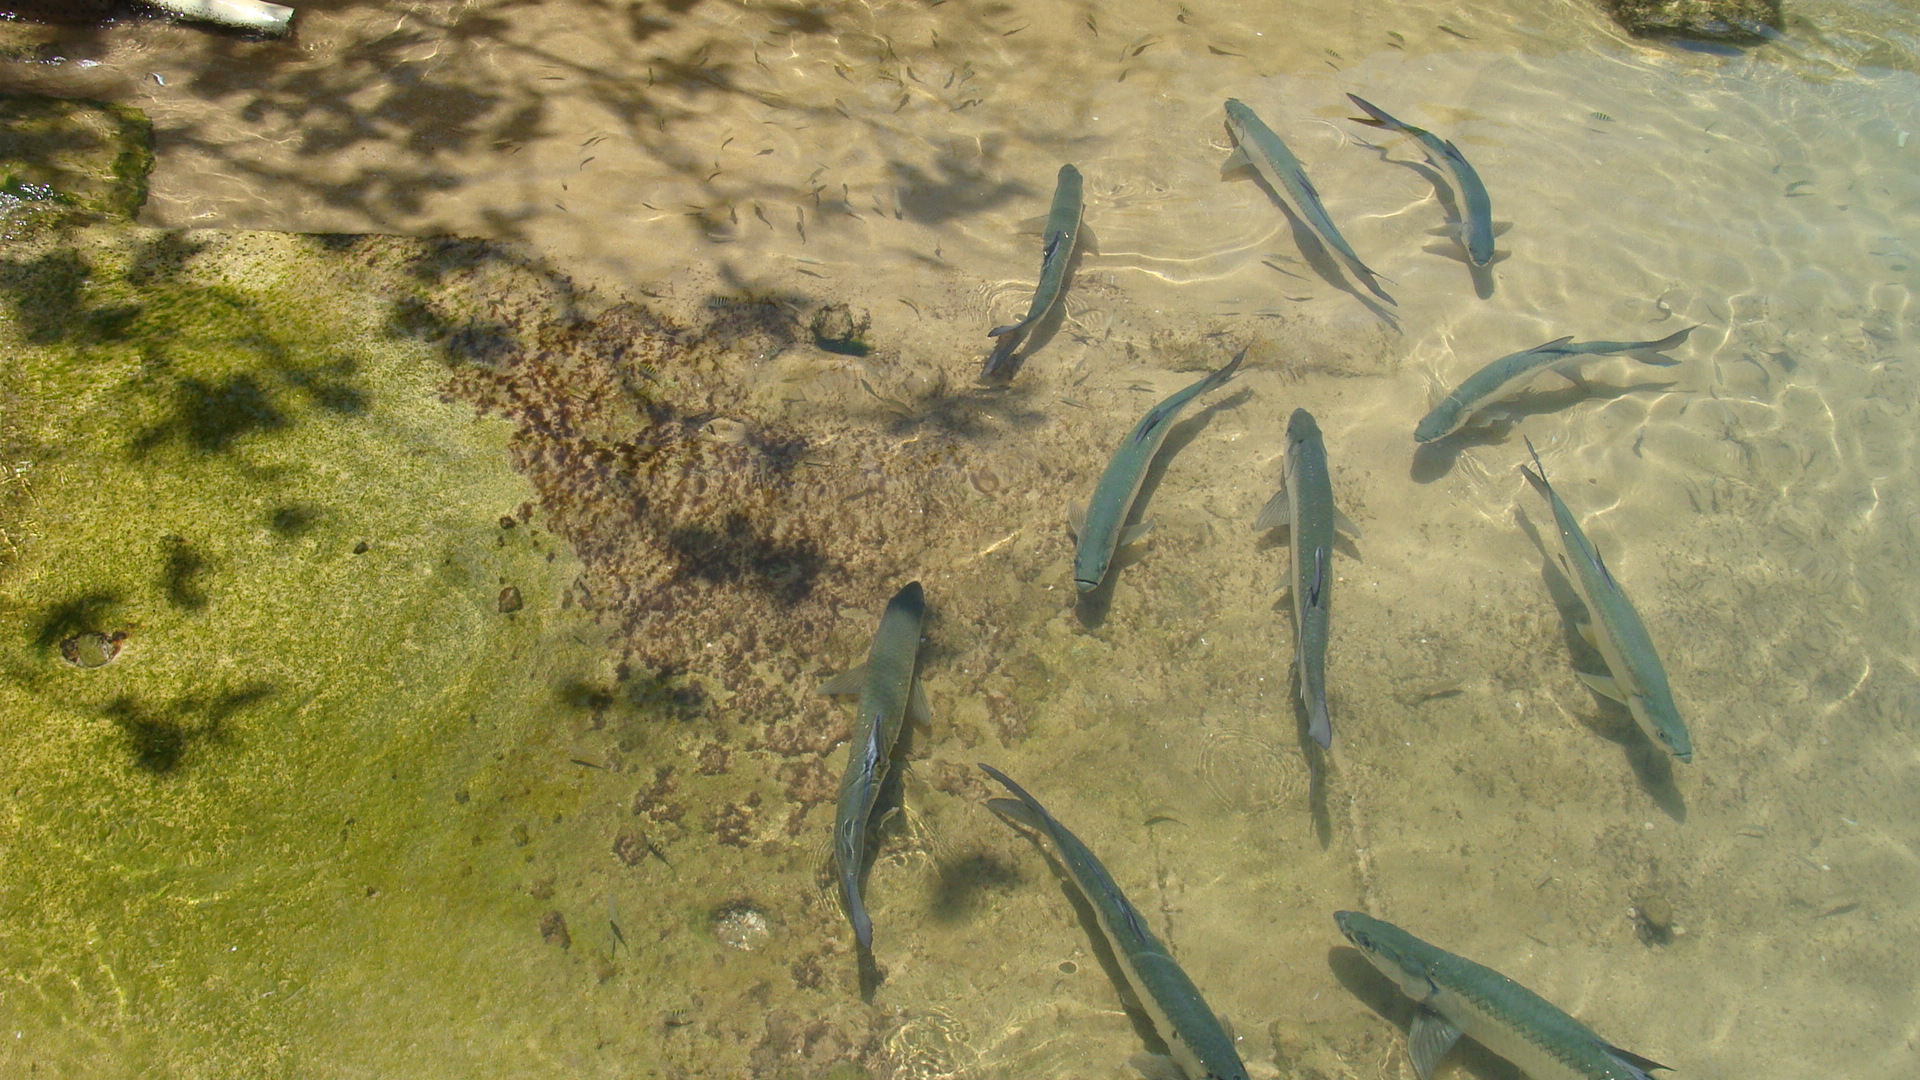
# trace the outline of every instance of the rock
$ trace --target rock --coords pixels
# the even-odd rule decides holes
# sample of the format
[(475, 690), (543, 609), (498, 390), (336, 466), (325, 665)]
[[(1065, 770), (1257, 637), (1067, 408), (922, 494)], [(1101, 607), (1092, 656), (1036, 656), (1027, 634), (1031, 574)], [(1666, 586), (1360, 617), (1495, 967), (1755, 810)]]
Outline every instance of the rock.
[(1719, 41), (1751, 43), (1778, 37), (1783, 23), (1781, 0), (1604, 0), (1616, 20), (1634, 35), (1680, 37)]

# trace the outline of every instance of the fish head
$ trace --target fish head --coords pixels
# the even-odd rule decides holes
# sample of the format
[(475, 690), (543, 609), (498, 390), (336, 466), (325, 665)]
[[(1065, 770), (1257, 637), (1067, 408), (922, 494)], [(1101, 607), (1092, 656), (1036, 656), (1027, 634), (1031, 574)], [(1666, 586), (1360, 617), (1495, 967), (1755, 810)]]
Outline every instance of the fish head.
[(1659, 743), (1670, 753), (1684, 763), (1691, 763), (1692, 750), (1689, 732), (1669, 696), (1663, 700), (1650, 697), (1638, 697), (1633, 703), (1632, 711), (1646, 718), (1645, 726)]
[(1230, 98), (1225, 103), (1228, 130), (1237, 143), (1241, 138), (1247, 120), (1253, 116), (1252, 110), (1238, 99)]
[(1287, 433), (1290, 444), (1320, 437), (1320, 430), (1314, 417), (1306, 409), (1296, 408), (1290, 416)]
[(1376, 968), (1393, 981), (1406, 993), (1417, 1000), (1425, 1000), (1434, 989), (1425, 963), (1416, 950), (1408, 947), (1418, 941), (1410, 935), (1390, 924), (1358, 912), (1340, 911), (1335, 914), (1336, 923), (1343, 934)]
[(1454, 419), (1454, 414), (1449, 412), (1435, 411), (1423, 418), (1416, 427), (1414, 436), (1417, 443), (1430, 443), (1449, 434), (1459, 425), (1450, 425), (1450, 421)]
[(1097, 588), (1107, 573), (1112, 556), (1101, 552), (1098, 546), (1083, 543), (1076, 552), (1073, 565), (1074, 583), (1079, 593), (1086, 594)]

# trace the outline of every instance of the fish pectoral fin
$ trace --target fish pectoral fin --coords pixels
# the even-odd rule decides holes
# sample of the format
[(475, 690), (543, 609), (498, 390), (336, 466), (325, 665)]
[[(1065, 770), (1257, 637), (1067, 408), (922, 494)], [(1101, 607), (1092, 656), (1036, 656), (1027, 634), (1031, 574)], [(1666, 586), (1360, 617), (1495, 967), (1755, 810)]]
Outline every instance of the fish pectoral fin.
[(1088, 508), (1085, 504), (1071, 504), (1068, 509), (1068, 523), (1071, 534), (1077, 539), (1084, 534)]
[(1598, 675), (1586, 672), (1576, 672), (1577, 676), (1593, 691), (1623, 705), (1627, 704), (1627, 695), (1611, 675)]
[(1019, 799), (995, 798), (987, 801), (987, 808), (1011, 823), (1040, 833), (1044, 835), (1046, 831), (1044, 823), (1035, 809)]
[(1156, 1054), (1138, 1053), (1128, 1058), (1127, 1063), (1143, 1080), (1188, 1080), (1184, 1072), (1171, 1057)]
[(1333, 511), (1334, 522), (1336, 529), (1354, 539), (1358, 539), (1362, 536), (1359, 528), (1336, 506)]
[(1448, 237), (1451, 242), (1426, 244), (1421, 248), (1424, 252), (1445, 257), (1457, 262), (1470, 265), (1468, 255), (1461, 245), (1460, 238), (1449, 231)]
[(1023, 234), (1044, 235), (1050, 220), (1050, 214), (1043, 214), (1024, 219), (1016, 224), (1016, 230)]
[(1430, 1080), (1438, 1061), (1460, 1038), (1461, 1030), (1438, 1013), (1423, 1007), (1415, 1015), (1409, 1035), (1409, 1055), (1419, 1080)]
[(918, 726), (926, 726), (931, 724), (932, 714), (921, 680), (916, 676), (912, 681), (907, 706), (907, 717), (910, 722)]
[(1099, 255), (1098, 239), (1092, 229), (1083, 223), (1079, 226), (1076, 236), (1075, 248), (1084, 255)]
[(1664, 1070), (1671, 1071), (1671, 1067), (1609, 1044), (1602, 1044), (1603, 1052), (1620, 1064), (1637, 1080), (1650, 1080), (1648, 1074), (1655, 1070)]
[(1124, 546), (1134, 543), (1145, 537), (1151, 529), (1154, 523), (1152, 519), (1124, 528), (1120, 534), (1119, 545)]
[(867, 674), (867, 665), (863, 663), (828, 679), (819, 685), (819, 692), (828, 696), (859, 694), (864, 687)]
[(1228, 158), (1221, 166), (1221, 174), (1224, 176), (1237, 170), (1254, 168), (1254, 164), (1242, 147), (1236, 146)]
[(1283, 485), (1268, 501), (1262, 508), (1255, 520), (1254, 527), (1257, 532), (1291, 524), (1292, 512), (1291, 502)]
[(1599, 645), (1596, 629), (1591, 621), (1582, 621), (1575, 624), (1575, 629), (1586, 643), (1597, 650)]

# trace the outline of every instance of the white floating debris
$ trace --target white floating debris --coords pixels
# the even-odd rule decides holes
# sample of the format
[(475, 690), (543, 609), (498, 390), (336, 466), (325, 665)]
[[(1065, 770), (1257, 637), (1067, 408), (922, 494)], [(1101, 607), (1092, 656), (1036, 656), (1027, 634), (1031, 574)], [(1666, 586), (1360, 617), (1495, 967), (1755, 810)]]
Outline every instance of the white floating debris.
[(294, 8), (257, 0), (147, 0), (153, 5), (189, 19), (208, 21), (230, 26), (273, 34), (281, 34), (287, 32)]

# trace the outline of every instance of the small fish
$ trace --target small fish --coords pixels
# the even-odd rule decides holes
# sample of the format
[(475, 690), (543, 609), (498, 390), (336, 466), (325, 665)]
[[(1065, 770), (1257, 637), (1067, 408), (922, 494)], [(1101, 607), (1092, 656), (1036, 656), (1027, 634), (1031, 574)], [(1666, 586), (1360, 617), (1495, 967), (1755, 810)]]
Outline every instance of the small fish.
[(1462, 239), (1472, 265), (1485, 268), (1494, 260), (1495, 244), (1489, 196), (1478, 174), (1451, 141), (1442, 139), (1423, 129), (1406, 124), (1356, 95), (1348, 94), (1349, 99), (1369, 115), (1364, 118), (1352, 118), (1356, 122), (1409, 135), (1419, 142), (1427, 156), (1436, 166), (1443, 165), (1452, 172), (1460, 194), (1465, 221), (1461, 225)]
[(1225, 104), (1228, 129), (1237, 146), (1223, 167), (1223, 173), (1244, 167), (1254, 168), (1277, 191), (1284, 191), (1312, 229), (1374, 295), (1390, 305), (1396, 303), (1377, 283), (1375, 273), (1363, 263), (1333, 223), (1299, 161), (1276, 134), (1262, 122), (1252, 110), (1237, 99), (1228, 99)]
[(1261, 511), (1254, 525), (1258, 531), (1289, 524), (1296, 657), (1301, 699), (1309, 715), (1309, 735), (1323, 747), (1331, 746), (1331, 727), (1326, 695), (1325, 662), (1330, 630), (1331, 561), (1336, 529), (1357, 537), (1358, 531), (1334, 506), (1325, 448), (1316, 420), (1305, 409), (1296, 409), (1290, 417), (1283, 486)]
[(1060, 299), (1067, 267), (1079, 233), (1083, 210), (1083, 178), (1075, 167), (1069, 163), (1059, 169), (1054, 196), (1043, 235), (1042, 265), (1038, 285), (1027, 314), (1016, 323), (993, 328), (988, 335), (1000, 340), (985, 363), (979, 377), (982, 382), (996, 381), (1006, 376), (1009, 361), (1026, 333), (1050, 311)]
[(1077, 540), (1074, 564), (1074, 581), (1080, 593), (1090, 592), (1101, 583), (1119, 546), (1137, 540), (1150, 529), (1150, 521), (1129, 528), (1123, 527), (1151, 463), (1165, 439), (1178, 413), (1189, 401), (1227, 382), (1239, 367), (1247, 351), (1244, 347), (1227, 365), (1161, 401), (1143, 416), (1119, 447), (1099, 481), (1086, 508), (1072, 513), (1070, 523)]
[(1114, 956), (1124, 972), (1136, 1000), (1146, 1009), (1173, 1060), (1138, 1054), (1131, 1062), (1144, 1076), (1172, 1077), (1168, 1064), (1177, 1065), (1188, 1080), (1246, 1080), (1248, 1073), (1232, 1038), (1206, 1004), (1195, 985), (1151, 931), (1096, 856), (1019, 785), (993, 767), (981, 763), (980, 768), (1014, 794), (1017, 799), (991, 799), (987, 806), (1010, 823), (1027, 829), (1049, 841), (1059, 865), (1095, 913)]
[(906, 719), (925, 724), (932, 716), (915, 670), (925, 611), (923, 588), (915, 581), (902, 588), (887, 604), (865, 663), (824, 682), (819, 689), (826, 694), (859, 693), (859, 703), (849, 747), (849, 761), (839, 790), (832, 844), (833, 860), (844, 903), (861, 949), (871, 951), (872, 926), (860, 893), (859, 881), (870, 819), (890, 762), (892, 751)]
[(1675, 705), (1663, 664), (1640, 617), (1565, 504), (1548, 483), (1539, 459), (1530, 442), (1526, 443), (1536, 468), (1519, 467), (1530, 483), (1550, 504), (1564, 549), (1563, 560), (1593, 622), (1580, 626), (1582, 634), (1603, 655), (1611, 676), (1579, 672), (1579, 678), (1596, 692), (1625, 705), (1648, 736), (1683, 762), (1692, 762), (1690, 734)]
[[(1695, 327), (1688, 327), (1658, 341), (1627, 342), (1609, 341), (1574, 343), (1569, 335), (1492, 361), (1451, 391), (1417, 424), (1414, 437), (1418, 443), (1432, 442), (1460, 430), (1477, 415), (1511, 396), (1542, 372), (1551, 370), (1575, 382), (1569, 371), (1588, 356), (1643, 353), (1655, 354), (1683, 343)], [(1634, 356), (1640, 362), (1655, 366), (1670, 366), (1679, 362), (1663, 356)]]
[(1670, 1068), (1607, 1043), (1573, 1017), (1500, 973), (1430, 944), (1389, 923), (1357, 912), (1339, 911), (1333, 916), (1341, 932), (1373, 965), (1418, 1003), (1408, 1038), (1409, 1055), (1419, 1080), (1429, 1080), (1439, 1060), (1463, 1034), (1520, 1068), (1532, 1080), (1650, 1080), (1649, 1072)]

